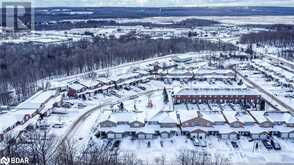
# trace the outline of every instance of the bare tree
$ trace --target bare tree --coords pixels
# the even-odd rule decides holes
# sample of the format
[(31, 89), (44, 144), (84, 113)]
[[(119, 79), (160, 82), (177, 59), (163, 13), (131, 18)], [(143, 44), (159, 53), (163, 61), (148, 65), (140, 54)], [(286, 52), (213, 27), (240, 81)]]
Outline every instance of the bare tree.
[(212, 155), (208, 153), (195, 150), (183, 150), (181, 151), (180, 151), (177, 157), (177, 161), (179, 165), (229, 165), (230, 163), (231, 162), (227, 159), (221, 156), (222, 155), (212, 156)]
[(54, 141), (54, 137), (52, 135), (48, 135), (48, 133), (46, 130), (42, 131), (36, 131), (36, 130), (26, 134), (27, 138), (26, 136), (27, 141), (26, 148), (30, 155), (32, 162), (39, 165), (47, 165), (50, 160), (49, 159), (50, 155), (49, 154), (51, 148)]
[(66, 139), (60, 146), (58, 146), (56, 153), (55, 152), (56, 157), (54, 157), (54, 164), (58, 165), (63, 164), (70, 165), (74, 165), (76, 160), (77, 160), (78, 153), (76, 148), (75, 145), (77, 143), (70, 140)]

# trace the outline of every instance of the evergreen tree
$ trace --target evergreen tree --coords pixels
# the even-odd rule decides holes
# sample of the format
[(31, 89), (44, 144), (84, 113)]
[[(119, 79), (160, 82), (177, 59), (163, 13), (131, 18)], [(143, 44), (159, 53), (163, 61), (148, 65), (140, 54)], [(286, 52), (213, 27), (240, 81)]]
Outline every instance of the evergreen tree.
[(87, 99), (84, 93), (82, 96), (83, 101), (84, 100), (85, 101)]
[(124, 111), (124, 104), (121, 102), (119, 106), (119, 110), (122, 111)]
[(166, 88), (164, 88), (163, 91), (163, 100), (166, 105), (169, 101), (168, 94)]

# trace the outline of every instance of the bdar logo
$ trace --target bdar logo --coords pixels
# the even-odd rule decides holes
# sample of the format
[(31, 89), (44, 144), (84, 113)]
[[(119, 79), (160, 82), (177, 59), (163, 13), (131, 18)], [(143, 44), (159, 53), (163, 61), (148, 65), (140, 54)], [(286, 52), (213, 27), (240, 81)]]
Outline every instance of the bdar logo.
[(0, 159), (0, 164), (3, 164), (8, 165), (10, 161), (9, 158), (3, 157)]
[(25, 157), (26, 158), (13, 157), (9, 158), (5, 157), (2, 157), (0, 160), (0, 165), (16, 164), (29, 164), (29, 158)]

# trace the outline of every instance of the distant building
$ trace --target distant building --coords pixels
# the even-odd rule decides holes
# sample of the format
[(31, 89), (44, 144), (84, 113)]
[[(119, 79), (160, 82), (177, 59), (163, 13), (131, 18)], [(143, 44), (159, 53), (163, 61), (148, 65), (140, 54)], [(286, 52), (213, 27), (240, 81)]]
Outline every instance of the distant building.
[(67, 95), (70, 97), (77, 97), (78, 93), (80, 93), (86, 90), (87, 88), (87, 87), (79, 83), (73, 83), (69, 85), (68, 86), (68, 90)]
[(262, 99), (261, 95), (252, 90), (246, 89), (182, 89), (177, 93), (173, 96), (175, 104), (180, 103), (231, 103), (250, 103), (257, 104)]

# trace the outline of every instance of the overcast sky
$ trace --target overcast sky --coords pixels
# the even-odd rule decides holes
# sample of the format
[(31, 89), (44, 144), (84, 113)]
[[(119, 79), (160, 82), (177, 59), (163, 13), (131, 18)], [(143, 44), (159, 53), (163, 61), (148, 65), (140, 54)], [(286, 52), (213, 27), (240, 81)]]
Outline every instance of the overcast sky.
[[(22, 0), (25, 1), (32, 1), (35, 7), (46, 7), (61, 6), (66, 7), (81, 6), (81, 7), (85, 6), (89, 7), (94, 6), (92, 7), (109, 6), (120, 6), (124, 7), (128, 6), (135, 7), (166, 7), (164, 6), (173, 7), (180, 7), (180, 6), (184, 7), (193, 6), (289, 6), (294, 7), (294, 0)], [(22, 1), (20, 0), (0, 0), (0, 1)]]

